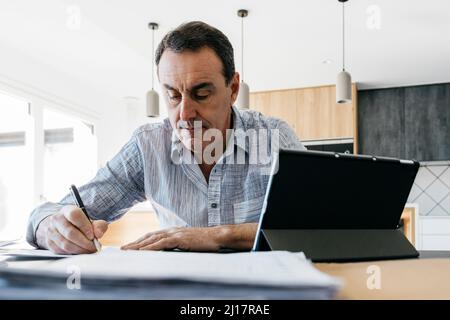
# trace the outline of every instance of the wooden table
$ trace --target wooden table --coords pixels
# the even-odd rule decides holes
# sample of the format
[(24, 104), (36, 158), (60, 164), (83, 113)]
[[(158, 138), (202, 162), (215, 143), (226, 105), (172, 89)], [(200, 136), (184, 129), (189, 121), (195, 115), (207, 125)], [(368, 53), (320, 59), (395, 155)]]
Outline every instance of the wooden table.
[(316, 263), (315, 267), (329, 275), (334, 276), (343, 280), (344, 286), (338, 294), (338, 299), (450, 299), (450, 252), (438, 251), (434, 252), (430, 251), (422, 251), (419, 259), (396, 260), (350, 263)]

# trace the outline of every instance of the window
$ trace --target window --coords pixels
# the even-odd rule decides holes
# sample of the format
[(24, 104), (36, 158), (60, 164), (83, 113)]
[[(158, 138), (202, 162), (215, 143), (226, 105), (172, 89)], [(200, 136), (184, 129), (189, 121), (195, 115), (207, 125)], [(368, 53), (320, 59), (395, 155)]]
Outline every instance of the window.
[(24, 235), (29, 215), (34, 207), (45, 201), (57, 202), (66, 194), (71, 184), (81, 185), (91, 179), (95, 174), (97, 167), (97, 143), (93, 124), (70, 113), (65, 112), (63, 108), (45, 106), (41, 101), (34, 103), (0, 92), (0, 240), (14, 239)]
[(30, 213), (33, 203), (33, 184), (31, 179), (32, 175), (33, 165), (31, 153), (32, 151), (30, 141), (31, 117), (29, 113), (29, 105), (27, 101), (19, 99), (0, 93), (0, 240), (5, 239), (17, 238), (19, 233), (23, 230), (26, 224), (27, 216), (26, 212)]
[(62, 113), (45, 108), (43, 114), (44, 142), (44, 183), (43, 200), (47, 200), (55, 202), (59, 201), (64, 195), (68, 193), (70, 184), (74, 184), (78, 186), (85, 183), (95, 175), (97, 158), (97, 147), (92, 125), (86, 123), (80, 120)]

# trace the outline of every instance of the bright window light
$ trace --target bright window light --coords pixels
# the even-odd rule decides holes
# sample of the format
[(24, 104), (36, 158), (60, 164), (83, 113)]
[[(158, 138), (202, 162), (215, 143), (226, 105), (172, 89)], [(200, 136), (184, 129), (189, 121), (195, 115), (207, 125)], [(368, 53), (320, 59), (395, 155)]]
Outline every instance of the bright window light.
[(0, 92), (0, 240), (15, 239), (19, 237), (24, 233), (28, 216), (33, 206), (33, 193), (34, 189), (33, 178), (33, 166), (31, 154), (30, 136), (29, 133), (31, 121), (31, 117), (28, 112), (28, 102), (7, 95)]

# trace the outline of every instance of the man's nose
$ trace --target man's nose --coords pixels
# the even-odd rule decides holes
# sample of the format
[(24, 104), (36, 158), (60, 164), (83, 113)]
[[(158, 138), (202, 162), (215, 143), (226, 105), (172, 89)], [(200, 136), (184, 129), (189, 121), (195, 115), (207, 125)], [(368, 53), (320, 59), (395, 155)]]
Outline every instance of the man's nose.
[(184, 121), (189, 121), (187, 120), (195, 119), (197, 115), (196, 112), (195, 108), (191, 99), (183, 97), (183, 98), (180, 104), (180, 119)]

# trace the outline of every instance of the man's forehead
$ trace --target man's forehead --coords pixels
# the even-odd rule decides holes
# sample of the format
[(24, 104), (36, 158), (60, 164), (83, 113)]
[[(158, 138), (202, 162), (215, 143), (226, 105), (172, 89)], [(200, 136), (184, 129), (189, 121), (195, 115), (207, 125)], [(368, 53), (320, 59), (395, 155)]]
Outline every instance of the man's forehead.
[(223, 77), (222, 64), (220, 60), (211, 48), (203, 48), (198, 51), (185, 51), (181, 53), (176, 53), (170, 50), (166, 50), (162, 56), (158, 68), (158, 73), (160, 81), (163, 85), (168, 85), (172, 87), (181, 85), (186, 86), (194, 86), (199, 83), (206, 82), (216, 82), (218, 77)]

